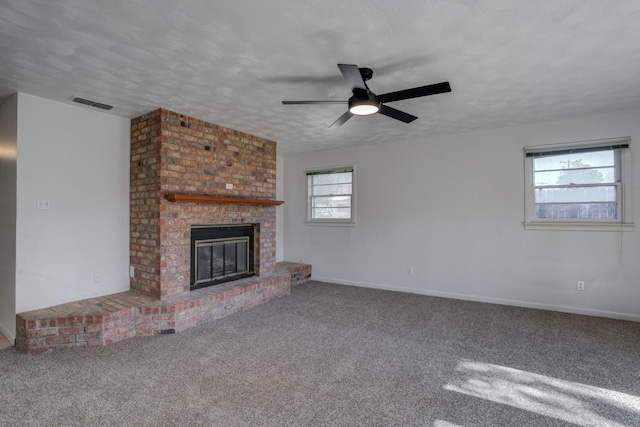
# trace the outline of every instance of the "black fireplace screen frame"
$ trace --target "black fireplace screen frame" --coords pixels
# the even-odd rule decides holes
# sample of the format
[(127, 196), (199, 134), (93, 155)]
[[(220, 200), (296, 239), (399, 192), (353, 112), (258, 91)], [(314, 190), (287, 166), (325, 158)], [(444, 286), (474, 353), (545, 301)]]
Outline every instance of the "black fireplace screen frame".
[[(250, 277), (255, 275), (254, 248), (255, 244), (254, 239), (255, 228), (253, 224), (244, 224), (242, 225), (218, 225), (192, 226), (191, 230), (190, 287), (191, 290), (212, 286), (243, 278)], [(196, 258), (196, 243), (202, 241), (224, 239), (244, 238), (249, 237), (248, 271), (245, 273), (215, 278), (207, 282), (197, 283)]]

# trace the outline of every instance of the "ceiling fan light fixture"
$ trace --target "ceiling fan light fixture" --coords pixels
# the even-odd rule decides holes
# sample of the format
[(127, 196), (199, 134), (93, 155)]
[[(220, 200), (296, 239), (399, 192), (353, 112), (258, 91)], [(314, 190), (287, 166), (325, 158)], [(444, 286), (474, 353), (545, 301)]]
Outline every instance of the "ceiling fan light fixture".
[(350, 99), (349, 102), (349, 110), (352, 114), (357, 115), (369, 115), (374, 114), (378, 112), (380, 108), (380, 104), (377, 100), (373, 99)]
[(419, 118), (412, 115), (388, 106), (386, 103), (450, 92), (451, 88), (449, 81), (387, 93), (378, 96), (369, 89), (366, 82), (372, 78), (374, 72), (369, 68), (365, 68), (352, 64), (337, 64), (345, 81), (351, 89), (353, 95), (347, 102), (331, 100), (305, 101), (282, 101), (283, 104), (343, 104), (348, 103), (348, 110), (328, 127), (340, 127), (354, 115), (365, 116), (379, 113), (387, 117), (406, 123), (410, 123)]

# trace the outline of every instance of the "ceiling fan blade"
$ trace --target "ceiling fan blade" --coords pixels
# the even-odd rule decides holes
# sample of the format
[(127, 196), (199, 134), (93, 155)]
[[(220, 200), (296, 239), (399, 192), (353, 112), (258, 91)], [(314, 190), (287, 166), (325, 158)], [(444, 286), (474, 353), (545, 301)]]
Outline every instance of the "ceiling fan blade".
[(329, 128), (334, 127), (339, 127), (342, 125), (354, 115), (349, 111), (347, 111), (334, 122), (329, 126)]
[(385, 105), (380, 105), (379, 113), (384, 115), (401, 121), (407, 123), (409, 123), (417, 119), (417, 117)]
[(442, 93), (451, 92), (451, 88), (449, 82), (442, 82), (440, 83), (394, 92), (378, 95), (379, 101), (385, 103), (425, 96), (433, 95)]
[(321, 101), (282, 101), (282, 104), (287, 105), (294, 105), (313, 104), (347, 104), (348, 102), (349, 101), (328, 100), (325, 100)]
[(341, 64), (337, 64), (345, 80), (352, 90), (355, 89), (367, 90), (365, 83), (360, 71), (359, 67), (357, 65)]

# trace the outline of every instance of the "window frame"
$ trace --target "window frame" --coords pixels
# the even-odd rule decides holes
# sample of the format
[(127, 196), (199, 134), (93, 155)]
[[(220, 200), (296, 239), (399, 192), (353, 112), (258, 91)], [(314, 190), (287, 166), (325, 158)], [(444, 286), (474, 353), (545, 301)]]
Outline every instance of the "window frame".
[[(353, 165), (335, 166), (309, 169), (305, 170), (306, 188), (306, 225), (349, 226), (355, 226), (356, 222), (356, 165), (352, 164)], [(338, 173), (342, 173), (350, 169), (351, 175), (351, 193), (350, 218), (312, 218), (312, 202), (313, 198), (312, 191), (312, 184), (311, 180), (313, 176), (321, 173), (325, 174)]]
[[(540, 230), (552, 230), (557, 229), (566, 230), (607, 231), (631, 231), (634, 225), (632, 219), (631, 162), (631, 137), (626, 137), (558, 144), (530, 146), (524, 147), (525, 197), (524, 205), (525, 217), (523, 224), (525, 229)], [(577, 219), (536, 219), (535, 187), (534, 182), (534, 164), (535, 154), (554, 155), (550, 153), (569, 154), (571, 150), (588, 151), (608, 150), (613, 147), (627, 145), (626, 148), (615, 148), (614, 154), (616, 173), (620, 179), (612, 185), (617, 188), (616, 201), (618, 208), (618, 218), (614, 220), (605, 219), (601, 220)]]

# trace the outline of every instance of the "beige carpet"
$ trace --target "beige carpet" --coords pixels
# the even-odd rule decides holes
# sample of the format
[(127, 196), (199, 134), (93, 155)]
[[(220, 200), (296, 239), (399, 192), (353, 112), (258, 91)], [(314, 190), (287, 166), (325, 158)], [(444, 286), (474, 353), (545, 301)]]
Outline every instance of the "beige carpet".
[(640, 324), (636, 323), (342, 286), (311, 281), (293, 289), (291, 296), (180, 334), (131, 339), (110, 347), (26, 357), (12, 348), (0, 351), (0, 425), (87, 426), (91, 425), (182, 426), (288, 425), (417, 426), (640, 426)]

